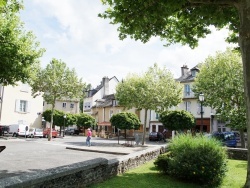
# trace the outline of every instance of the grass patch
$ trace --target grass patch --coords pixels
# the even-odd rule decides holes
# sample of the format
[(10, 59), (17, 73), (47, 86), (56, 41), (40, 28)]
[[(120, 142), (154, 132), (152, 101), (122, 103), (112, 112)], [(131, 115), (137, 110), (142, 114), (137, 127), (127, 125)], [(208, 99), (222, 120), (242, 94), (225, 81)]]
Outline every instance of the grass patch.
[[(155, 161), (151, 161), (139, 167), (129, 171), (126, 173), (112, 178), (102, 183), (92, 185), (91, 188), (115, 188), (113, 187), (120, 188), (144, 188), (148, 187), (159, 188), (200, 188), (200, 186), (193, 184), (182, 182), (178, 180), (173, 179), (162, 174), (157, 171), (153, 163)], [(238, 160), (228, 160), (228, 170), (222, 184), (219, 188), (243, 188), (246, 178), (247, 170), (247, 162)]]
[(228, 160), (228, 172), (227, 170), (226, 176), (223, 180), (223, 182), (220, 188), (242, 188), (244, 185), (246, 180), (247, 172), (247, 161), (235, 160)]

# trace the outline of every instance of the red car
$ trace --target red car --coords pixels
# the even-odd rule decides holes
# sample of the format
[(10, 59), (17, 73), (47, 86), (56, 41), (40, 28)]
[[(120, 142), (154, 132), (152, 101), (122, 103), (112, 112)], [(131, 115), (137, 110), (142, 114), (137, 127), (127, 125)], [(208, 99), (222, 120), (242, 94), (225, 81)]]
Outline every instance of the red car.
[[(43, 137), (48, 138), (48, 137), (50, 133), (50, 128), (47, 128), (43, 130)], [(52, 132), (52, 137), (55, 138), (58, 136), (58, 132), (57, 131), (53, 129)]]

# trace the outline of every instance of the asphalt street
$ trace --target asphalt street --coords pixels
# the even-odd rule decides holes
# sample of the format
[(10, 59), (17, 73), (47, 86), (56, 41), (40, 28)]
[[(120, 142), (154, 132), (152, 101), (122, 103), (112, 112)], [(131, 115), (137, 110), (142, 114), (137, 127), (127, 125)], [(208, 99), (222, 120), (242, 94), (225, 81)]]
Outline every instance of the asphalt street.
[[(144, 146), (138, 145), (140, 146), (128, 147), (124, 146), (125, 142), (124, 138), (119, 140), (119, 145), (117, 139), (112, 139), (92, 138), (92, 146), (87, 148), (85, 141), (87, 137), (81, 136), (66, 136), (61, 138), (56, 138), (49, 141), (45, 138), (12, 138), (6, 139), (0, 138), (0, 146), (6, 146), (6, 149), (0, 153), (0, 178), (10, 177), (22, 174), (28, 172), (37, 172), (48, 169), (80, 162), (100, 157), (108, 159), (116, 159), (124, 155), (123, 153), (131, 153), (143, 150), (149, 147), (153, 147), (157, 145), (164, 145), (167, 143), (161, 142), (152, 142), (146, 141)], [(112, 151), (117, 153), (112, 153)]]

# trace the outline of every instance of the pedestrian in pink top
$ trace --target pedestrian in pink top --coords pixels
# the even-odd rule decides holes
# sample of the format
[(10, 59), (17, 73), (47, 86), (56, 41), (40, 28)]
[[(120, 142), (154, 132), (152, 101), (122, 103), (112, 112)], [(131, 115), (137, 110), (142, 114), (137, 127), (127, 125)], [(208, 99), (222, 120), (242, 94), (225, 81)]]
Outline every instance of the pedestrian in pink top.
[(89, 127), (88, 129), (86, 141), (86, 144), (89, 148), (91, 144), (91, 140), (90, 142), (92, 135), (92, 133)]

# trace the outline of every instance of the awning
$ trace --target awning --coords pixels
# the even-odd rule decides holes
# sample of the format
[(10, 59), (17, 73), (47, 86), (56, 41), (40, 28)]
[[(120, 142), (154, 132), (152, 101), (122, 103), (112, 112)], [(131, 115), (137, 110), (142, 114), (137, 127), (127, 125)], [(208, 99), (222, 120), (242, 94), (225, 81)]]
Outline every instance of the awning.
[(111, 123), (109, 122), (104, 122), (106, 121), (102, 122), (100, 122), (99, 121), (98, 126), (111, 126)]

